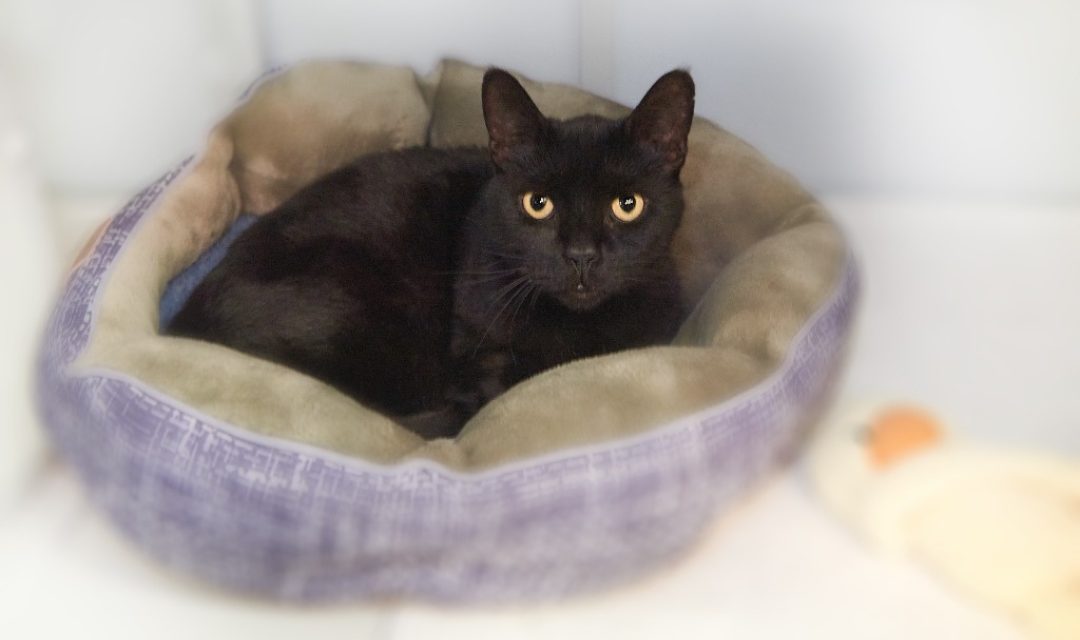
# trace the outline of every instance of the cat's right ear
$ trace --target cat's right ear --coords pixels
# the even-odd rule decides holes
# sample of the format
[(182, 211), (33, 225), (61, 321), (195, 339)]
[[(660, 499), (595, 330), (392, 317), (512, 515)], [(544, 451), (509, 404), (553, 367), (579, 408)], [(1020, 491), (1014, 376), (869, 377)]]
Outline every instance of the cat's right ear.
[(489, 147), (493, 161), (503, 167), (522, 151), (538, 144), (544, 131), (546, 120), (520, 83), (510, 74), (502, 69), (492, 68), (485, 73), (482, 86), (482, 96), (483, 112), (489, 136)]
[(690, 74), (684, 70), (672, 70), (656, 81), (625, 121), (625, 125), (632, 139), (642, 146), (652, 149), (659, 154), (666, 170), (677, 174), (684, 163), (687, 152), (688, 136), (693, 121), (695, 86)]

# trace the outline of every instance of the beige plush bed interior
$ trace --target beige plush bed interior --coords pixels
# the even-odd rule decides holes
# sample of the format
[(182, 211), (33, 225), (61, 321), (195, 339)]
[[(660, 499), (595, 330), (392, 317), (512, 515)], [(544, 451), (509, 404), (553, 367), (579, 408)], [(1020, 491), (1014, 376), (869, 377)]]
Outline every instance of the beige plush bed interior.
[[(421, 456), (460, 470), (481, 469), (578, 445), (602, 442), (641, 432), (718, 403), (766, 378), (779, 366), (792, 339), (834, 290), (848, 253), (840, 233), (818, 203), (791, 178), (748, 145), (703, 118), (695, 120), (682, 179), (688, 206), (675, 246), (688, 305), (694, 309), (673, 344), (572, 362), (519, 384), (476, 414), (456, 439), (427, 442), (322, 383), (288, 369), (216, 345), (158, 335), (158, 300), (171, 278), (199, 257), (240, 213), (264, 214), (312, 179), (366, 152), (417, 145), (447, 146), (487, 144), (479, 101), (482, 69), (448, 60), (431, 74), (419, 77), (410, 69), (348, 62), (311, 62), (267, 78), (209, 136), (204, 147), (127, 241), (100, 296), (96, 330), (76, 366), (123, 372), (205, 414), (259, 433), (301, 442), (383, 464)], [(522, 80), (544, 114), (563, 119), (588, 112), (620, 117), (628, 109), (577, 89)]]

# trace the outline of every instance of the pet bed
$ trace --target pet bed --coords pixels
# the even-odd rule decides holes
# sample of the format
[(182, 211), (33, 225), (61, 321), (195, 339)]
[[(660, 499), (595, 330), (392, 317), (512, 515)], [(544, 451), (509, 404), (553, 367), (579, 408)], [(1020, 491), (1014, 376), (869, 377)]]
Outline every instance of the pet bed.
[[(144, 190), (102, 227), (73, 268), (47, 330), (40, 370), (40, 404), (54, 443), (78, 471), (91, 497), (136, 544), (164, 562), (215, 584), (269, 596), (310, 601), (391, 596), (460, 601), (519, 601), (549, 598), (617, 582), (666, 561), (693, 542), (705, 524), (794, 451), (827, 396), (838, 369), (856, 298), (857, 276), (842, 235), (821, 206), (792, 179), (749, 146), (702, 118), (695, 119), (684, 169), (687, 209), (674, 246), (689, 315), (673, 344), (572, 362), (522, 382), (486, 406), (455, 439), (426, 441), (313, 378), (214, 344), (160, 335), (160, 313), (174, 307), (249, 216), (264, 214), (311, 180), (363, 153), (414, 145), (483, 145), (487, 141), (480, 108), (481, 69), (450, 60), (422, 78), (407, 69), (353, 62), (314, 61), (265, 76), (212, 132), (200, 153)], [(621, 117), (628, 109), (572, 87), (523, 81), (544, 114), (562, 118), (587, 113)]]

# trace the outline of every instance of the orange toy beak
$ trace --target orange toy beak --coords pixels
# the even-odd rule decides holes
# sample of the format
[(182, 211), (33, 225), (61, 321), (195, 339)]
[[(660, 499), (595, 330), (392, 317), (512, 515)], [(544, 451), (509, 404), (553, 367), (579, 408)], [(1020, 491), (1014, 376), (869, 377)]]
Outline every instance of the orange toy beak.
[(876, 415), (867, 432), (867, 452), (874, 467), (883, 468), (906, 456), (938, 443), (943, 438), (943, 429), (937, 418), (925, 411), (912, 407), (899, 406), (887, 409)]

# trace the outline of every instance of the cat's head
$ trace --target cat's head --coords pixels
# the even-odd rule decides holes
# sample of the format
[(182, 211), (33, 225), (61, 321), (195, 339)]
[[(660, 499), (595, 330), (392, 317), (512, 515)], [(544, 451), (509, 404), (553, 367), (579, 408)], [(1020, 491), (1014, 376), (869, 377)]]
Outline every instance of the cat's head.
[(572, 310), (588, 310), (619, 293), (666, 277), (671, 241), (682, 217), (683, 201), (679, 173), (685, 159), (694, 106), (694, 84), (688, 72), (673, 70), (657, 80), (630, 115), (618, 121), (591, 115), (562, 121), (544, 117), (519, 82), (504, 70), (492, 69), (485, 73), (482, 90), (483, 111), (490, 139), (489, 148), (497, 172), (486, 193), (492, 250), (504, 256), (544, 293)]

